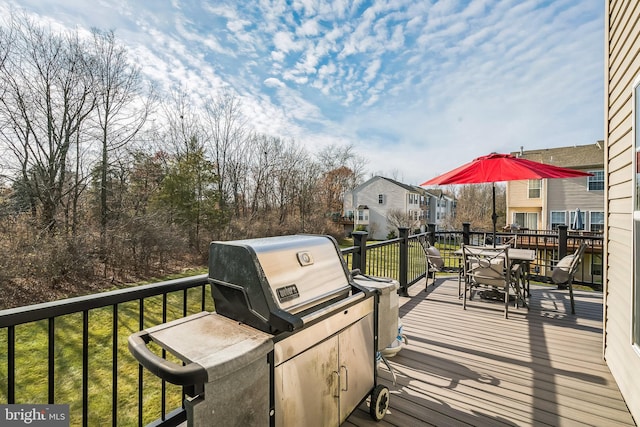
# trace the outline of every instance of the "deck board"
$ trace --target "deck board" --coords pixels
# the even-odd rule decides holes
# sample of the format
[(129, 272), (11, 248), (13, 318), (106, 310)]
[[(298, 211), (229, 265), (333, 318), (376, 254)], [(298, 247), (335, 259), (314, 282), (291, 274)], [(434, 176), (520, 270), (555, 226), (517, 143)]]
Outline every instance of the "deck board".
[(503, 318), (503, 304), (475, 299), (469, 302), (466, 311), (457, 296), (457, 278), (440, 278), (425, 293), (423, 284), (410, 287), (410, 298), (401, 298), (400, 317), (409, 343), (389, 361), (396, 374), (397, 383), (393, 386), (391, 373), (381, 364), (379, 368), (379, 381), (391, 389), (390, 409), (383, 420), (377, 423), (369, 418), (367, 404), (363, 403), (343, 425), (348, 426), (561, 426), (635, 426), (634, 422), (602, 357), (602, 293), (575, 291), (576, 315), (571, 315), (568, 292), (550, 287), (531, 285), (530, 310), (510, 307), (508, 320)]

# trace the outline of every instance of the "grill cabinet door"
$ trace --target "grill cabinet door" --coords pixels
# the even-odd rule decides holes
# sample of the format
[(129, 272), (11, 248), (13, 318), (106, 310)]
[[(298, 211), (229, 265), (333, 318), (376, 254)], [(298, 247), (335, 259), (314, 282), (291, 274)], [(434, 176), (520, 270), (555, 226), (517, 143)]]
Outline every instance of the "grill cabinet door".
[(333, 336), (328, 339), (280, 365), (274, 369), (275, 395), (277, 400), (276, 405), (276, 425), (280, 427), (301, 426), (335, 426), (339, 416), (338, 411), (339, 384), (338, 377), (338, 336)]
[(366, 316), (339, 334), (339, 360), (340, 382), (340, 425), (344, 422), (349, 415), (372, 389), (374, 384), (374, 376), (373, 331), (373, 312)]

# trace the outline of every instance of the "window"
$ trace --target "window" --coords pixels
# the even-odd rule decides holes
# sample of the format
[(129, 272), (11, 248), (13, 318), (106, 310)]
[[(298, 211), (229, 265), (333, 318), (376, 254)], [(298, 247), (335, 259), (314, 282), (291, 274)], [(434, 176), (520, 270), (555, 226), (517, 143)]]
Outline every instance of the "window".
[(550, 222), (551, 228), (552, 230), (556, 230), (559, 224), (560, 225), (566, 225), (566, 211), (552, 211), (551, 213)]
[(590, 212), (590, 231), (593, 232), (600, 232), (600, 233), (604, 232), (604, 212), (592, 212), (594, 211)]
[(533, 230), (537, 230), (538, 217), (537, 213), (526, 212), (524, 213), (514, 213), (514, 219), (513, 223), (518, 224), (521, 228), (525, 228)]
[(528, 180), (528, 198), (540, 198), (541, 196), (541, 182), (543, 181), (536, 179), (532, 180)]
[(368, 221), (368, 210), (358, 210), (358, 221)]
[(588, 177), (588, 191), (604, 190), (604, 170), (598, 170), (596, 171), (590, 171), (588, 172), (594, 175)]
[(384, 204), (384, 196), (383, 194), (379, 194), (378, 197), (378, 203), (380, 204)]

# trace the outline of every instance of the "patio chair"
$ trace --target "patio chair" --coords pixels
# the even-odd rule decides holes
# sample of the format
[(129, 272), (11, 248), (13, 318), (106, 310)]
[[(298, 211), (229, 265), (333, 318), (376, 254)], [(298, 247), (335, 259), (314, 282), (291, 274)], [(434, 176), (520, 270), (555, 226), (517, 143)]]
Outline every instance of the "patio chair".
[(494, 247), (462, 245), (464, 277), (463, 310), (466, 308), (468, 294), (469, 300), (473, 299), (474, 294), (478, 292), (478, 288), (483, 287), (483, 296), (488, 299), (497, 299), (504, 298), (504, 315), (507, 319), (510, 299), (510, 289), (515, 289), (516, 305), (526, 305), (520, 286), (521, 274), (521, 264), (511, 264), (508, 256), (509, 246)]
[(511, 235), (513, 236), (506, 236), (502, 238), (502, 242), (500, 242), (504, 245), (507, 245), (513, 248), (516, 248), (517, 246), (517, 236), (515, 235)]
[(427, 290), (428, 284), (429, 274), (432, 274), (432, 285), (435, 284), (435, 280), (436, 272), (444, 271), (444, 262), (440, 252), (436, 247), (431, 245), (429, 241), (422, 235), (418, 240), (425, 254), (427, 262), (427, 267), (426, 280), (425, 291)]
[(551, 278), (554, 284), (561, 285), (566, 284), (569, 290), (571, 309), (571, 313), (575, 315), (575, 306), (572, 286), (575, 275), (577, 272), (579, 265), (582, 261), (587, 244), (582, 242), (573, 254), (568, 255), (564, 257), (554, 266)]

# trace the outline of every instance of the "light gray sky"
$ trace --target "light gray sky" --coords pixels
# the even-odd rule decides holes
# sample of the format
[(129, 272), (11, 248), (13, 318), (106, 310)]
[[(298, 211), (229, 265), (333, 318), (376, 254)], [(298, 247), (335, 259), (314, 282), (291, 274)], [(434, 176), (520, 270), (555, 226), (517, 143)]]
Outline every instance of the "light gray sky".
[(0, 0), (0, 12), (6, 17), (10, 8), (23, 11), (56, 28), (113, 30), (148, 77), (156, 81), (161, 89), (183, 88), (198, 96), (230, 90), (239, 96), (254, 128), (270, 135), (293, 139), (312, 151), (330, 144), (353, 144), (368, 161), (368, 172), (394, 178), (415, 185), (487, 153), (590, 144), (603, 137), (604, 4), (596, 0), (213, 0), (92, 0)]

